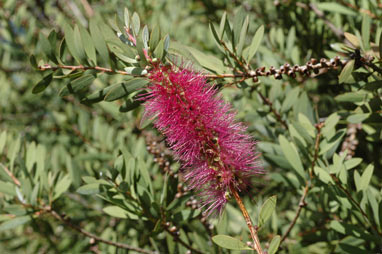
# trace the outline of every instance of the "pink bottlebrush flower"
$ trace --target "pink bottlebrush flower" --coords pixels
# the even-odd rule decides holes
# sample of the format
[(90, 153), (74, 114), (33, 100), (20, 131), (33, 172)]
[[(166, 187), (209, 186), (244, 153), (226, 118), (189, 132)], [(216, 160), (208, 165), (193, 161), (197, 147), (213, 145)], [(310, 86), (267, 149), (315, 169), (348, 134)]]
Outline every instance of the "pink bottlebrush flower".
[(214, 87), (207, 84), (203, 75), (185, 69), (180, 70), (175, 67), (162, 66), (156, 65), (149, 75), (152, 84), (148, 87), (149, 93), (142, 98), (146, 100), (144, 118), (155, 117), (154, 126), (166, 136), (168, 144), (176, 156), (182, 163), (182, 168), (186, 171), (185, 178), (190, 188), (198, 191), (202, 199), (203, 206), (209, 206), (204, 212), (208, 215), (216, 212), (220, 213), (230, 196), (230, 189), (234, 188), (239, 191), (247, 188), (250, 182), (250, 177), (261, 172), (258, 162), (258, 156), (254, 151), (255, 143), (249, 135), (245, 134), (246, 127), (242, 124), (235, 121), (235, 114), (230, 105), (225, 102), (217, 93)]

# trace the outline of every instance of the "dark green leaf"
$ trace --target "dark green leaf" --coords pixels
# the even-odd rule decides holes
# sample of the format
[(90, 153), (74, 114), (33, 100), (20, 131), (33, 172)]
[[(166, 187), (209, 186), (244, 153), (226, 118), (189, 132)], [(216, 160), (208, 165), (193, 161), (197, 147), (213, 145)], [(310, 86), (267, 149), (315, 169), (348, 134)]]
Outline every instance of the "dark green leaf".
[(126, 96), (132, 92), (136, 91), (144, 86), (150, 82), (148, 80), (139, 78), (135, 78), (126, 82), (113, 86), (113, 90), (112, 88), (109, 93), (105, 96), (104, 100), (107, 101), (113, 101), (121, 98)]
[(63, 23), (63, 27), (65, 35), (65, 41), (68, 48), (71, 54), (78, 63), (81, 63), (81, 59), (82, 53), (77, 50), (79, 50), (76, 45), (78, 40), (79, 39), (75, 39), (75, 36), (73, 30), (70, 25), (65, 22)]
[(50, 73), (50, 74), (46, 76), (40, 81), (36, 84), (32, 90), (32, 93), (36, 94), (41, 92), (45, 90), (49, 85), (52, 82), (53, 78), (53, 73)]
[(370, 27), (371, 20), (369, 16), (365, 13), (363, 13), (362, 26), (361, 34), (362, 34), (363, 45), (364, 45), (366, 50), (368, 50), (370, 47)]
[(75, 94), (76, 94), (90, 86), (95, 79), (94, 75), (92, 74), (85, 74), (80, 77), (72, 81), (61, 90), (59, 94), (62, 97), (69, 95), (70, 93)]
[(132, 26), (134, 35), (136, 38), (138, 34), (140, 29), (140, 20), (139, 15), (135, 12), (134, 11), (132, 18)]

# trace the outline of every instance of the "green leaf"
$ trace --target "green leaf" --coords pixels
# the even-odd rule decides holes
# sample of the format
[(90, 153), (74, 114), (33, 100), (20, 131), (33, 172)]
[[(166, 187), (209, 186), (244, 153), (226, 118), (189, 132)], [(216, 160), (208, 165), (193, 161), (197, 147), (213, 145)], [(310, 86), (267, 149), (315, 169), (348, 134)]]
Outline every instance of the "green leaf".
[(86, 55), (90, 60), (89, 63), (93, 66), (97, 65), (96, 52), (96, 51), (92, 38), (89, 33), (83, 26), (79, 25), (79, 30)]
[(264, 27), (262, 24), (257, 30), (255, 34), (249, 47), (248, 54), (247, 58), (246, 59), (248, 63), (253, 57), (257, 51), (261, 43), (264, 33)]
[(371, 21), (370, 16), (369, 16), (365, 13), (363, 13), (362, 26), (361, 33), (362, 35), (363, 45), (365, 45), (365, 49), (368, 50), (370, 47), (370, 29), (371, 31), (370, 25)]
[(370, 94), (368, 92), (361, 90), (360, 91), (354, 92), (349, 92), (341, 94), (335, 97), (335, 100), (339, 102), (349, 102), (356, 103), (366, 101), (369, 97)]
[(113, 86), (113, 90), (112, 88), (105, 97), (104, 100), (109, 102), (112, 101), (119, 99), (126, 96), (132, 92), (136, 91), (144, 86), (150, 82), (146, 79), (136, 78), (126, 82), (117, 84)]
[(32, 92), (34, 94), (40, 93), (41, 92), (45, 90), (49, 85), (52, 82), (53, 78), (53, 73), (50, 73), (50, 74), (46, 76), (33, 87)]
[(343, 83), (347, 81), (349, 79), (354, 68), (354, 64), (355, 62), (354, 60), (350, 60), (345, 66), (341, 72), (339, 76), (339, 83)]
[(334, 182), (332, 178), (329, 173), (325, 170), (317, 166), (315, 166), (314, 169), (315, 174), (317, 175), (319, 180), (327, 184), (329, 183), (334, 184)]
[(135, 12), (134, 11), (132, 18), (132, 25), (134, 36), (134, 38), (135, 36), (136, 38), (139, 33), (140, 27), (140, 20), (139, 15)]
[(268, 252), (266, 253), (271, 254), (275, 254), (278, 249), (279, 246), (281, 241), (281, 237), (278, 235), (276, 235), (272, 240), (269, 245)]
[(77, 189), (77, 192), (84, 195), (90, 195), (99, 193), (101, 191), (99, 190), (100, 184), (98, 183), (90, 183), (92, 184), (88, 184), (84, 185)]
[(125, 219), (128, 218), (126, 214), (125, 210), (117, 206), (109, 206), (102, 209), (105, 213), (114, 217), (121, 218)]
[(358, 114), (353, 114), (346, 118), (347, 122), (352, 123), (360, 123), (367, 119), (372, 114), (368, 113), (356, 113)]
[(21, 225), (22, 225), (30, 221), (31, 219), (31, 217), (29, 216), (20, 216), (22, 217), (17, 217), (13, 219), (9, 220), (8, 220), (4, 222), (0, 225), (0, 232), (7, 230), (9, 230)]
[(381, 60), (382, 58), (382, 32), (379, 39), (379, 56)]
[(135, 109), (141, 105), (144, 102), (140, 101), (129, 99), (128, 101), (127, 99), (124, 103), (119, 109), (120, 112), (128, 112)]
[(302, 177), (302, 179), (305, 179), (305, 175), (303, 166), (295, 145), (287, 140), (283, 135), (279, 135), (279, 142), (282, 150), (287, 160), (292, 166), (295, 170), (298, 175)]
[(35, 69), (39, 68), (38, 67), (37, 61), (34, 55), (32, 53), (29, 58), (30, 63), (33, 68)]
[(245, 41), (248, 29), (249, 21), (249, 16), (247, 15), (241, 28), (240, 35), (236, 50), (238, 56), (241, 56), (242, 51)]
[(241, 29), (243, 25), (246, 15), (246, 13), (243, 7), (241, 6), (240, 6), (234, 16), (233, 32), (234, 34), (234, 41), (232, 41), (232, 43), (234, 46), (238, 44), (240, 36)]
[(146, 49), (148, 48), (149, 38), (149, 33), (147, 25), (145, 25), (142, 32), (142, 39), (144, 46), (145, 50)]
[(160, 29), (158, 25), (156, 25), (153, 29), (151, 33), (149, 44), (149, 46), (152, 51), (156, 48), (158, 43), (160, 39)]
[(249, 247), (244, 243), (238, 239), (225, 235), (217, 235), (212, 237), (212, 241), (219, 246), (223, 248), (234, 250), (253, 250)]
[(357, 192), (358, 192), (362, 189), (360, 189), (361, 183), (360, 184), (361, 180), (361, 177), (359, 173), (357, 173), (359, 172), (355, 170), (354, 173), (354, 181)]
[(333, 12), (343, 14), (345, 15), (356, 16), (357, 14), (358, 13), (354, 11), (349, 8), (345, 7), (345, 6), (338, 3), (332, 2), (324, 2), (322, 3), (318, 3), (317, 6), (320, 9), (324, 11)]
[(351, 158), (350, 160), (346, 160), (344, 163), (345, 168), (348, 170), (349, 170), (356, 167), (357, 166), (362, 162), (362, 158)]
[(374, 166), (371, 164), (370, 163), (364, 171), (360, 179), (359, 191), (360, 190), (366, 190), (368, 188), (371, 178), (373, 174)]
[[(14, 196), (16, 195), (15, 186), (16, 185), (12, 185), (14, 184), (8, 182), (4, 182), (0, 180), (0, 193), (2, 193), (7, 195)], [(1, 164), (0, 165), (1, 167), (5, 167)]]
[(354, 47), (359, 48), (360, 46), (360, 42), (357, 36), (353, 34), (345, 32), (344, 35), (345, 37)]
[(262, 206), (259, 215), (258, 223), (259, 225), (257, 226), (261, 227), (264, 225), (271, 216), (275, 209), (277, 200), (277, 196), (272, 196), (266, 200)]
[(130, 27), (130, 19), (129, 12), (127, 8), (125, 8), (124, 11), (124, 19), (125, 27), (128, 28)]
[(219, 27), (219, 37), (220, 41), (222, 39), (226, 24), (226, 22), (227, 12), (225, 11), (222, 16)]
[(325, 136), (329, 134), (330, 132), (335, 131), (335, 127), (340, 119), (340, 118), (337, 113), (333, 113), (325, 120), (324, 127), (323, 127), (321, 132), (323, 136)]
[(222, 73), (225, 71), (225, 67), (220, 59), (212, 55), (208, 55), (196, 49), (189, 47), (185, 47), (192, 55), (197, 60), (199, 64), (205, 68), (209, 69), (216, 72), (217, 73)]
[(2, 153), (6, 143), (7, 137), (7, 131), (3, 131), (0, 136), (0, 154)]
[(97, 21), (94, 19), (96, 18), (91, 18), (89, 22), (89, 28), (91, 37), (94, 45), (102, 60), (105, 64), (109, 62), (109, 54), (107, 46), (104, 38), (97, 24)]
[(66, 175), (58, 181), (54, 188), (54, 193), (53, 200), (54, 200), (61, 196), (61, 194), (68, 190), (72, 182), (70, 175)]
[(70, 25), (65, 22), (63, 24), (63, 28), (65, 35), (65, 41), (68, 48), (71, 54), (78, 63), (81, 63), (81, 54), (82, 53), (78, 52), (78, 49), (76, 45), (76, 41), (74, 37), (74, 33), (73, 30)]
[(92, 84), (95, 79), (95, 76), (92, 74), (85, 74), (80, 77), (70, 82), (69, 84), (62, 88), (59, 94), (62, 97), (66, 96), (70, 94), (76, 94), (80, 92), (88, 87)]
[(298, 97), (300, 90), (300, 89), (298, 86), (292, 89), (286, 94), (285, 99), (282, 104), (281, 108), (281, 112), (285, 112), (289, 110), (293, 105), (296, 101)]

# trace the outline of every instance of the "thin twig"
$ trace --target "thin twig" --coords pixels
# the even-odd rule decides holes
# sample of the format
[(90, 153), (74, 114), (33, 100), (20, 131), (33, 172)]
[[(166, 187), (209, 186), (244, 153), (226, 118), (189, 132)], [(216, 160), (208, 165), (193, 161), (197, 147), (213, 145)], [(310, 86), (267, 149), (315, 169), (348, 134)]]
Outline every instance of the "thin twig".
[(257, 233), (257, 227), (255, 228), (252, 223), (251, 219), (237, 191), (234, 186), (231, 186), (231, 192), (233, 195), (238, 204), (241, 211), (248, 227), (250, 231), (251, 237), (254, 243), (254, 246), (258, 254), (263, 254), (263, 252)]
[(306, 205), (305, 199), (311, 187), (311, 183), (313, 178), (313, 172), (316, 162), (318, 158), (319, 145), (320, 143), (321, 130), (324, 124), (325, 123), (320, 123), (316, 125), (317, 133), (315, 141), (315, 148), (314, 157), (312, 161), (311, 168), (309, 172), (309, 180), (306, 180), (306, 184), (304, 188), (304, 190), (299, 202), (299, 206), (295, 215), (286, 232), (284, 233), (280, 242), (280, 245), (286, 238), (296, 223), (299, 216), (303, 207), (307, 206)]
[(55, 211), (50, 208), (46, 208), (48, 209), (44, 209), (44, 211), (49, 213), (58, 220), (62, 222), (69, 227), (75, 230), (85, 236), (100, 242), (120, 248), (135, 251), (140, 253), (151, 254), (156, 254), (156, 252), (151, 251), (132, 246), (122, 243), (107, 240), (97, 236), (91, 233), (72, 223), (67, 219), (62, 216)]

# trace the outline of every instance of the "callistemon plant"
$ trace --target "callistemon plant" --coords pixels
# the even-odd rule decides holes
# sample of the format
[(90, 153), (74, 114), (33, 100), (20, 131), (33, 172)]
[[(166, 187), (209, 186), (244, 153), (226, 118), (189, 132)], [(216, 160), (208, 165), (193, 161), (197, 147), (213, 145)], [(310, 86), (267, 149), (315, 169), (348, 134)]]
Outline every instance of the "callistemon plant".
[(178, 68), (174, 66), (156, 64), (148, 75), (152, 85), (148, 87), (149, 93), (144, 96), (145, 102), (145, 113), (144, 118), (155, 118), (154, 125), (167, 137), (167, 141), (176, 156), (181, 162), (189, 189), (195, 189), (199, 194), (203, 204), (206, 208), (204, 212), (206, 215), (215, 214), (220, 214), (231, 195), (248, 188), (252, 176), (261, 172), (258, 159), (258, 155), (255, 151), (255, 143), (249, 135), (245, 133), (246, 127), (235, 120), (235, 113), (229, 104), (225, 102), (217, 92), (216, 88), (206, 82), (206, 78), (202, 74), (186, 69)]

